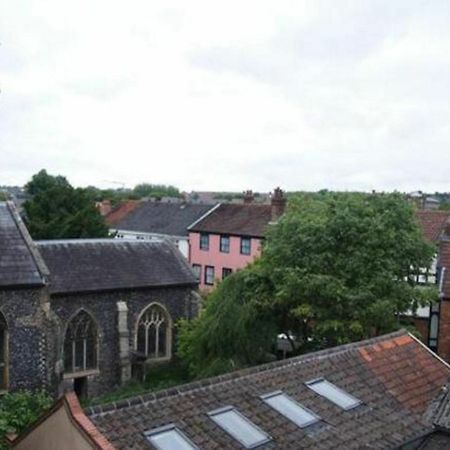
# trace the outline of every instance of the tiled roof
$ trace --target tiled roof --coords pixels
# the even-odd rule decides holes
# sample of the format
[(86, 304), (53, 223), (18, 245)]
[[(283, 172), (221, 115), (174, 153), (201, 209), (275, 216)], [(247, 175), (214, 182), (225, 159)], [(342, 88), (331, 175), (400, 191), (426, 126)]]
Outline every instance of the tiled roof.
[(444, 230), (446, 225), (450, 219), (450, 211), (423, 210), (415, 212), (418, 219), (420, 227), (422, 228), (424, 235), (430, 242), (437, 243)]
[(54, 294), (61, 293), (97, 291), (176, 285), (197, 284), (194, 274), (183, 256), (172, 244), (164, 240), (154, 241), (135, 241), (112, 239), (75, 239), (59, 241), (37, 241), (38, 248), (50, 271), (50, 292)]
[(441, 277), (441, 285), (443, 294), (446, 299), (450, 299), (450, 236), (446, 236), (441, 239), (439, 246), (439, 252), (438, 261), (437, 265), (440, 271)]
[(108, 225), (112, 227), (121, 220), (132, 211), (142, 205), (142, 202), (139, 200), (128, 200), (121, 203), (117, 206), (109, 213), (105, 216), (105, 220)]
[[(316, 449), (379, 449), (394, 448), (431, 432), (433, 428), (423, 417), (431, 401), (437, 396), (450, 373), (450, 368), (408, 333), (401, 331), (389, 335), (244, 370), (104, 406), (88, 408), (86, 412), (92, 422), (116, 449), (149, 449), (144, 432), (173, 423), (200, 449), (242, 449), (241, 445), (212, 421), (206, 413), (222, 407), (231, 405), (273, 438), (264, 448), (293, 449), (301, 448)], [(263, 402), (259, 396), (281, 390), (322, 418), (321, 423), (301, 429)], [(322, 377), (362, 401), (361, 405), (345, 411), (307, 387), (305, 382)]]
[(271, 219), (271, 205), (239, 204), (241, 205), (231, 204), (221, 204), (203, 219), (193, 225), (190, 229), (192, 231), (222, 234), (238, 235), (258, 237), (263, 237), (266, 229)]
[[(188, 236), (187, 227), (197, 220), (213, 207), (212, 205), (206, 205), (182, 203), (170, 203), (146, 201), (141, 203), (138, 208), (136, 208), (124, 216), (119, 220), (112, 224), (115, 229), (140, 232), (155, 233), (174, 236)], [(110, 223), (109, 216), (107, 216), (108, 223)]]
[(11, 202), (0, 202), (0, 287), (43, 285), (46, 271), (45, 267), (39, 259), (39, 255), (36, 252), (32, 241), (16, 210)]

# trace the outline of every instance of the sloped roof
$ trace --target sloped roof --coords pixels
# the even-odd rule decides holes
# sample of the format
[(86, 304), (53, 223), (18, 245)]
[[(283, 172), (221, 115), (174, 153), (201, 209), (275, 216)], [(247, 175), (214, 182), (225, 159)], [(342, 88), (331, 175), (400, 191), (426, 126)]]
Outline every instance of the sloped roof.
[[(187, 228), (211, 209), (214, 205), (208, 205), (184, 203), (170, 203), (146, 201), (141, 203), (138, 207), (129, 212), (113, 224), (116, 229), (131, 231), (154, 233), (176, 236), (188, 236)], [(108, 215), (107, 222), (110, 223)]]
[(143, 202), (139, 200), (128, 200), (121, 203), (105, 216), (106, 223), (110, 226), (114, 226), (119, 222), (131, 212), (135, 209), (141, 206)]
[(440, 270), (441, 278), (440, 282), (441, 284), (442, 292), (445, 298), (450, 299), (450, 236), (445, 236), (440, 240), (439, 251), (438, 262), (437, 264)]
[(450, 219), (450, 211), (422, 210), (420, 211), (416, 211), (416, 215), (418, 219), (421, 228), (425, 236), (429, 241), (433, 243), (437, 243), (440, 237), (444, 231), (446, 225)]
[(54, 294), (63, 293), (114, 290), (176, 285), (197, 284), (194, 274), (183, 256), (172, 244), (164, 240), (156, 241), (135, 241), (112, 239), (75, 239), (56, 241), (37, 241), (38, 248), (50, 271), (50, 292)]
[[(212, 421), (206, 413), (221, 407), (232, 406), (271, 436), (272, 440), (263, 448), (293, 449), (297, 448), (328, 449), (396, 448), (406, 442), (420, 438), (433, 430), (432, 425), (423, 417), (430, 403), (437, 396), (449, 376), (450, 368), (408, 333), (401, 331), (377, 338), (248, 369), (107, 405), (92, 407), (85, 410), (91, 421), (116, 449), (149, 449), (144, 432), (173, 423), (200, 449), (241, 449), (241, 445)], [(321, 423), (305, 428), (298, 427), (264, 403), (259, 396), (281, 390), (322, 418)], [(305, 382), (322, 377), (360, 400), (362, 404), (353, 409), (345, 411), (307, 387)]]
[(189, 231), (206, 232), (213, 233), (259, 237), (263, 237), (266, 229), (271, 219), (271, 205), (239, 204), (221, 204), (204, 218), (193, 225)]
[(45, 266), (39, 260), (39, 255), (36, 254), (33, 243), (12, 202), (0, 202), (0, 287), (27, 286), (36, 286), (43, 285), (46, 272)]

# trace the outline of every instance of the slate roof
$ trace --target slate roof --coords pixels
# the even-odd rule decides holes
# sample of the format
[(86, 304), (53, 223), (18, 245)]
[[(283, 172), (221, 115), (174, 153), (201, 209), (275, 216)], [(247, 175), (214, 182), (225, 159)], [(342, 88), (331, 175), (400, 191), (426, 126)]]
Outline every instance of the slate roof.
[(179, 285), (194, 285), (198, 283), (186, 260), (174, 246), (165, 240), (155, 241), (135, 241), (111, 239), (75, 239), (58, 241), (37, 241), (38, 248), (50, 271), (50, 292), (53, 294), (131, 289), (149, 287)]
[(0, 202), (0, 287), (39, 286), (45, 283), (46, 268), (39, 259), (39, 255), (36, 252), (33, 243), (12, 202)]
[(420, 211), (416, 211), (416, 217), (418, 218), (419, 224), (425, 236), (429, 241), (436, 244), (443, 233), (447, 223), (450, 221), (450, 211), (422, 210)]
[[(211, 209), (213, 205), (169, 203), (145, 201), (140, 203), (138, 207), (129, 212), (119, 220), (111, 224), (115, 229), (140, 232), (154, 233), (173, 236), (188, 236), (187, 228)], [(110, 222), (107, 215), (107, 222)]]
[[(212, 421), (206, 413), (215, 409), (231, 405), (272, 437), (271, 441), (260, 448), (267, 449), (380, 449), (397, 448), (404, 443), (418, 439), (422, 443), (424, 436), (433, 431), (431, 423), (424, 418), (427, 408), (446, 382), (450, 372), (449, 367), (428, 350), (425, 346), (404, 331), (401, 331), (373, 339), (251, 368), (217, 377), (107, 405), (88, 408), (84, 411), (100, 433), (117, 449), (149, 449), (144, 432), (173, 423), (201, 450), (242, 449), (241, 445)], [(322, 418), (321, 423), (301, 429), (264, 403), (259, 396), (281, 390)], [(307, 387), (304, 382), (323, 377), (363, 402), (355, 408), (345, 411)]]
[(271, 219), (271, 205), (241, 204), (221, 204), (204, 218), (190, 227), (190, 231), (215, 233), (218, 234), (227, 234), (240, 236), (263, 237), (266, 229)]

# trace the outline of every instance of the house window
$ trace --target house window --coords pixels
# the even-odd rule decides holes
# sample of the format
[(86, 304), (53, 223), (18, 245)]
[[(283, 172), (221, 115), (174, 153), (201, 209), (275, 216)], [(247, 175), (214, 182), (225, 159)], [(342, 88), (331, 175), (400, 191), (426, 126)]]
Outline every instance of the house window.
[(223, 269), (222, 267), (222, 279), (224, 279), (228, 276), (232, 274), (232, 270), (233, 269), (224, 267)]
[(215, 274), (214, 273), (214, 267), (210, 266), (205, 266), (205, 276), (204, 281), (206, 285), (213, 285), (214, 283)]
[(64, 369), (66, 373), (76, 373), (97, 368), (98, 333), (96, 324), (90, 315), (85, 311), (80, 311), (68, 324), (64, 340)]
[(137, 343), (136, 345), (137, 351), (143, 354), (150, 359), (170, 358), (170, 318), (167, 312), (159, 305), (153, 304), (148, 307), (141, 315), (138, 321), (137, 336)]
[(197, 264), (193, 264), (192, 267), (192, 268), (197, 280), (200, 280), (201, 278), (201, 265)]
[(240, 246), (240, 253), (244, 255), (250, 255), (251, 253), (251, 238), (243, 237), (241, 237)]
[(200, 249), (205, 250), (209, 250), (209, 234), (205, 233), (201, 233), (200, 236)]
[(6, 321), (2, 314), (0, 314), (0, 389), (3, 390), (7, 389), (8, 383), (8, 334)]
[(220, 235), (220, 252), (229, 253), (230, 249), (230, 238), (231, 237), (222, 235), (221, 237)]

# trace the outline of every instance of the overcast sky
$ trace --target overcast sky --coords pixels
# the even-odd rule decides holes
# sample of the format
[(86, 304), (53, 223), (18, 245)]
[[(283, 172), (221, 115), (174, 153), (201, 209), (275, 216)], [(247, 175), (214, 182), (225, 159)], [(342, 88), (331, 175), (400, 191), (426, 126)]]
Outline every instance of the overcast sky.
[(450, 191), (450, 2), (446, 0), (314, 0), (164, 1), (148, 0), (81, 0), (70, 2), (58, 0), (4, 0), (0, 6), (0, 184), (22, 184), (42, 167), (55, 174), (65, 174), (73, 184), (117, 187), (112, 180), (131, 186), (142, 181), (174, 184), (185, 190), (253, 190), (267, 191), (278, 185), (288, 190), (351, 189)]

